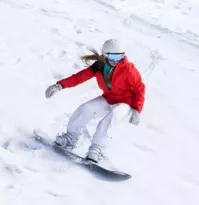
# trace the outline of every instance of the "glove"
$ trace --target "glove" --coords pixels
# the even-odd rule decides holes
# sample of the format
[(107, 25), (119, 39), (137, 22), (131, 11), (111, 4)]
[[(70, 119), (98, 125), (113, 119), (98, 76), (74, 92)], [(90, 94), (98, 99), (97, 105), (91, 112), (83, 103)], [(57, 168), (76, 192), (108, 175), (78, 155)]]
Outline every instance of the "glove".
[(46, 89), (45, 94), (46, 98), (50, 98), (51, 97), (58, 91), (62, 90), (62, 86), (59, 84), (54, 84), (50, 86)]
[(140, 121), (140, 114), (136, 109), (132, 109), (132, 111), (129, 121), (129, 123), (136, 125), (138, 125)]

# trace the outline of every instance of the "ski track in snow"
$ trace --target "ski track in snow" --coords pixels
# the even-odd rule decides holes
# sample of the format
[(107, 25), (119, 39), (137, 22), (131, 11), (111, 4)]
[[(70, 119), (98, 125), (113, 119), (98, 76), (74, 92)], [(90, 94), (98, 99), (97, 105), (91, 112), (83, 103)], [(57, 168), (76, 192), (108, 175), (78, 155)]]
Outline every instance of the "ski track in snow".
[[(160, 0), (90, 0), (86, 1), (76, 0), (72, 1), (58, 0), (29, 0), (0, 0), (0, 18), (0, 91), (1, 95), (0, 108), (0, 145), (0, 205), (37, 204), (59, 205), (66, 204), (75, 205), (92, 204), (117, 205), (121, 204), (152, 205), (166, 205), (170, 204), (181, 205), (195, 205), (199, 204), (198, 150), (199, 140), (198, 135), (199, 131), (197, 119), (199, 112), (198, 106), (199, 102), (198, 87), (199, 69), (199, 21), (198, 15), (199, 3), (195, 0), (176, 0), (172, 1)], [(95, 78), (75, 88), (64, 90), (51, 99), (45, 100), (44, 94), (46, 87), (60, 79), (79, 71), (85, 66), (78, 57), (87, 52), (87, 46), (91, 46), (99, 50), (104, 40), (113, 37), (122, 41), (129, 59), (133, 61), (140, 71), (146, 85), (146, 102), (141, 118), (141, 124), (137, 127), (131, 126), (125, 122), (110, 130), (111, 142), (109, 156), (113, 163), (122, 170), (132, 175), (132, 179), (124, 182), (110, 182), (74, 165), (62, 156), (55, 153), (32, 140), (33, 132), (35, 128), (41, 129), (53, 138), (59, 133), (66, 131), (68, 119), (78, 105), (102, 93), (97, 88)], [(95, 130), (96, 122), (92, 121), (88, 126), (87, 136), (79, 142), (77, 152), (84, 155), (90, 142), (90, 136)]]

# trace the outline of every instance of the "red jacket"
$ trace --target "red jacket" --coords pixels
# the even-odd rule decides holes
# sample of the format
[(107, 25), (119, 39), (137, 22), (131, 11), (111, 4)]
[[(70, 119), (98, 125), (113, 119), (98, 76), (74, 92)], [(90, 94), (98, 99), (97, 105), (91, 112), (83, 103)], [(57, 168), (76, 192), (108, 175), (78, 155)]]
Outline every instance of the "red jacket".
[(111, 89), (110, 90), (106, 84), (105, 84), (102, 73), (100, 70), (96, 70), (96, 66), (93, 66), (95, 63), (91, 66), (65, 79), (63, 79), (57, 82), (57, 83), (62, 85), (63, 88), (66, 88), (73, 87), (86, 81), (94, 77), (96, 77), (99, 88), (103, 90), (103, 95), (108, 102), (110, 104), (125, 103), (136, 109), (140, 113), (143, 107), (145, 92), (145, 86), (138, 71), (135, 67), (133, 63), (129, 62), (126, 56), (125, 56), (124, 60), (117, 64), (112, 77), (111, 85)]

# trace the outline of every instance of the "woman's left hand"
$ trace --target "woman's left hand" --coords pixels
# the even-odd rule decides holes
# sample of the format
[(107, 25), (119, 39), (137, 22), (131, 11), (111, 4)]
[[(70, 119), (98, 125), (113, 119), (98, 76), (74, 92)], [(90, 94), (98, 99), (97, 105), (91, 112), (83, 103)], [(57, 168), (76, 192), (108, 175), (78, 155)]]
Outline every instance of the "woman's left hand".
[(129, 123), (136, 125), (138, 125), (140, 121), (140, 114), (136, 109), (132, 109), (132, 111), (129, 121)]

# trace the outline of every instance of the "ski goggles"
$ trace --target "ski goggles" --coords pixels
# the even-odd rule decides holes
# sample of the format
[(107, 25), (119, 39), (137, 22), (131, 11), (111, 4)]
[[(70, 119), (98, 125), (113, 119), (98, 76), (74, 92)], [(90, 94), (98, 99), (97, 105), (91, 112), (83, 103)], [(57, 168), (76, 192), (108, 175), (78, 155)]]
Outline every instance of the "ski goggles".
[(124, 58), (125, 54), (126, 53), (106, 53), (105, 57), (110, 61), (113, 62), (119, 61)]

